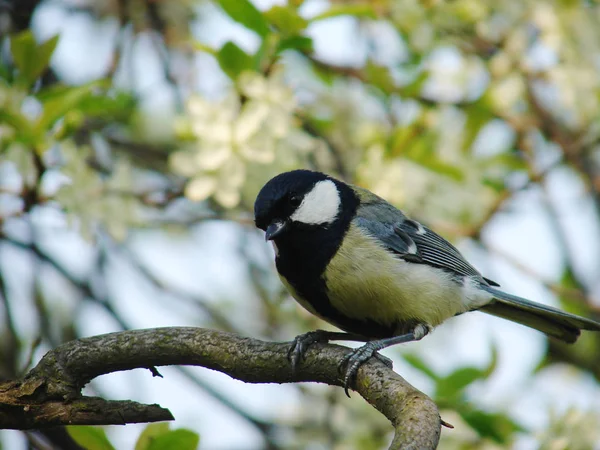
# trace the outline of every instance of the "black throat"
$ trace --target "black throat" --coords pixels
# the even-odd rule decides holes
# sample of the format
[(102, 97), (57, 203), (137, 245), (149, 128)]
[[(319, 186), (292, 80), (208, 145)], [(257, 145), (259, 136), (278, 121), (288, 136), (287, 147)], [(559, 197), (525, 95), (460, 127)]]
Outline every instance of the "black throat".
[(278, 250), (276, 261), (278, 270), (294, 287), (299, 293), (303, 293), (305, 286), (315, 284), (316, 280), (320, 279), (329, 262), (339, 248), (355, 214), (359, 201), (353, 190), (344, 184), (336, 182), (336, 186), (340, 194), (340, 213), (332, 223), (324, 225), (310, 225), (298, 223), (293, 223), (292, 228), (282, 236), (275, 240)]

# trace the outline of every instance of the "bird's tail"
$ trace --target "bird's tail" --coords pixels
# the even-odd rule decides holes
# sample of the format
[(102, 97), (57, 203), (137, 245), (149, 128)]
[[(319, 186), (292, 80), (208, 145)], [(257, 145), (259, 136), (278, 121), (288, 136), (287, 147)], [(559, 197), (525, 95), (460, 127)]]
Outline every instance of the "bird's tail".
[(484, 285), (480, 287), (494, 296), (494, 300), (480, 309), (484, 312), (519, 323), (537, 330), (568, 343), (574, 343), (579, 336), (582, 329), (600, 331), (600, 323), (593, 320), (574, 315), (552, 307), (534, 302), (520, 297), (508, 294), (491, 286)]

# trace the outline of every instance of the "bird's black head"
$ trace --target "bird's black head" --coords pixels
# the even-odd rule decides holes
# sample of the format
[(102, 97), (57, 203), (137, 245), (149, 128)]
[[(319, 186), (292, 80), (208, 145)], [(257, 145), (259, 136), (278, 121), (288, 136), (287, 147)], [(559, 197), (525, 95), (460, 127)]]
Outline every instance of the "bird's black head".
[(354, 213), (356, 199), (350, 187), (345, 184), (322, 173), (305, 170), (296, 170), (278, 175), (265, 184), (257, 196), (254, 207), (256, 227), (266, 231), (266, 239), (271, 240), (282, 236), (295, 229), (306, 229), (325, 228), (346, 214), (343, 212)]

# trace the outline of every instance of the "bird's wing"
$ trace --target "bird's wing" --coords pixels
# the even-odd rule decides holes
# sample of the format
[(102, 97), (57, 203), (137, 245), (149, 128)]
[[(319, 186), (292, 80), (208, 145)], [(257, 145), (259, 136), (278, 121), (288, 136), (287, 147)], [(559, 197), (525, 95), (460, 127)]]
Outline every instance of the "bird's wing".
[(420, 263), (424, 262), (419, 252), (417, 245), (411, 237), (405, 232), (399, 229), (392, 223), (386, 223), (367, 219), (363, 217), (357, 217), (354, 221), (356, 225), (366, 232), (369, 235), (375, 238), (400, 257), (405, 260)]
[(455, 247), (436, 233), (416, 221), (409, 219), (399, 210), (384, 200), (367, 191), (360, 189), (361, 204), (354, 222), (369, 234), (379, 240), (389, 249), (397, 254), (401, 258), (414, 263), (427, 264), (457, 275), (473, 277), (485, 283), (497, 286), (497, 283), (484, 278), (472, 265), (468, 263)]
[(467, 262), (459, 251), (451, 244), (432, 230), (413, 220), (408, 219), (397, 225), (397, 229), (401, 232), (408, 234), (415, 243), (423, 262), (455, 273), (461, 275), (479, 278), (481, 275), (472, 265)]

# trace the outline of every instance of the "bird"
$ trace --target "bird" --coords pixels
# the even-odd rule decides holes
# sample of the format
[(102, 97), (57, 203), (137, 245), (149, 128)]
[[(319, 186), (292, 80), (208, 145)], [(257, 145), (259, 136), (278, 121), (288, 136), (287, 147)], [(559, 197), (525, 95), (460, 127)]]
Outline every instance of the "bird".
[(269, 180), (258, 193), (254, 206), (255, 225), (265, 232), (265, 239), (273, 244), (276, 269), (283, 284), (298, 303), (311, 313), (344, 331), (315, 330), (295, 337), (288, 354), (293, 370), (297, 368), (311, 344), (340, 340), (360, 341), (366, 344), (349, 352), (339, 363), (346, 395), (360, 366), (375, 356), (391, 368), (391, 360), (378, 353), (381, 349), (397, 344), (420, 340), (449, 318), (471, 311), (480, 311), (528, 326), (567, 343), (575, 343), (582, 330), (600, 331), (599, 322), (504, 292), (497, 283), (481, 275), (451, 243), (421, 223), (408, 217), (402, 211), (369, 190), (346, 183), (324, 173), (301, 169), (282, 173)]

